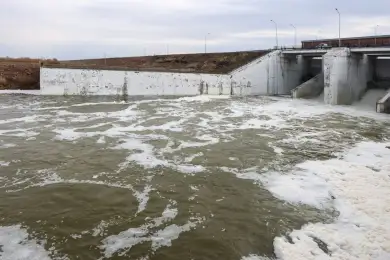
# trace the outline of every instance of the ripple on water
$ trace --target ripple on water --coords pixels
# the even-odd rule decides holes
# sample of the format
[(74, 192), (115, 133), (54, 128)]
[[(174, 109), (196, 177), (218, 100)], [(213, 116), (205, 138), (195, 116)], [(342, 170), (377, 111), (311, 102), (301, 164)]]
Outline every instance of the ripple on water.
[[(354, 185), (361, 187), (381, 187), (371, 193), (376, 205), (381, 202), (386, 209), (384, 198), (388, 198), (384, 171), (389, 171), (384, 147), (369, 142), (359, 145), (363, 141), (386, 141), (390, 133), (388, 117), (355, 107), (330, 107), (317, 102), (272, 98), (217, 98), (210, 96), (130, 100), (124, 101), (106, 97), (21, 97), (0, 96), (2, 105), (0, 116), (0, 167), (2, 171), (0, 178), (1, 207), (5, 209), (0, 222), (0, 232), (17, 236), (15, 246), (0, 240), (4, 253), (22, 244), (30, 257), (79, 257), (89, 259), (124, 257), (135, 259), (267, 259), (275, 257), (282, 259), (310, 259), (314, 255), (328, 257), (342, 256), (348, 258), (350, 252), (342, 246), (346, 245), (362, 256), (370, 252), (378, 258), (386, 256), (386, 246), (377, 241), (375, 245), (366, 240), (370, 237), (387, 238), (388, 230), (380, 225), (385, 218), (367, 204), (370, 200), (354, 189)], [(349, 240), (359, 236), (366, 246), (360, 248)], [(344, 152), (355, 145), (362, 155), (356, 156), (356, 150)], [(336, 234), (346, 235), (344, 241), (337, 240)], [(376, 218), (354, 218), (373, 214)], [(360, 204), (353, 204), (355, 196)], [(373, 156), (362, 151), (371, 151)]]

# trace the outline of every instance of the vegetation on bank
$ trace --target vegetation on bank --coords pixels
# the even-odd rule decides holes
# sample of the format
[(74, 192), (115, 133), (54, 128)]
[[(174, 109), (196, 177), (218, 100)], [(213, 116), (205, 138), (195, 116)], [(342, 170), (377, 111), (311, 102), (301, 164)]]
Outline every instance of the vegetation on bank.
[(22, 89), (26, 90), (35, 89), (39, 89), (40, 73), (40, 66), (46, 64), (59, 64), (59, 61), (55, 59), (43, 59), (21, 58), (13, 58), (5, 57), (0, 59), (0, 89)]

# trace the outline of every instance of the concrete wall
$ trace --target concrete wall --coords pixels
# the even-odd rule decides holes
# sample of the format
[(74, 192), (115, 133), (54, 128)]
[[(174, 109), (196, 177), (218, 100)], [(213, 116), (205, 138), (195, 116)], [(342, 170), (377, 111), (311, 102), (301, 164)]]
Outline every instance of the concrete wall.
[(229, 95), (231, 92), (231, 81), (227, 75), (200, 74), (186, 73), (145, 72), (104, 70), (97, 70), (46, 68), (41, 68), (41, 93), (44, 95), (137, 95), (195, 95), (202, 94)]
[(351, 53), (349, 48), (334, 48), (324, 55), (323, 59), (324, 77), (324, 100), (326, 104), (341, 105), (345, 105), (352, 104), (354, 101), (359, 100), (364, 93), (367, 87), (367, 82), (371, 80), (373, 75), (372, 62), (367, 55)]
[(296, 88), (292, 90), (292, 97), (295, 98), (310, 98), (319, 96), (322, 92), (324, 88), (324, 75), (322, 72), (317, 75), (311, 79), (305, 82)]
[(225, 75), (209, 74), (158, 72), (132, 71), (98, 70), (55, 68), (41, 68), (41, 94), (46, 95), (158, 95), (197, 95), (201, 94), (220, 95), (236, 95), (240, 96), (251, 95), (273, 95), (288, 94), (301, 83), (307, 64), (301, 55), (283, 55), (281, 51), (276, 50), (245, 65)]
[(301, 83), (300, 82), (304, 68), (304, 63), (301, 56), (294, 56), (290, 57), (282, 55), (282, 51), (274, 51), (244, 66), (237, 69), (231, 73), (233, 83), (237, 88), (244, 89), (247, 95), (272, 95), (289, 94), (291, 90)]
[(388, 91), (385, 95), (385, 96), (380, 99), (377, 103), (376, 105), (376, 109), (378, 113), (386, 113), (390, 114), (390, 91)]
[(249, 63), (226, 75), (210, 74), (183, 73), (132, 71), (98, 70), (72, 69), (58, 68), (41, 68), (41, 93), (44, 95), (121, 95), (125, 94), (130, 95), (197, 95), (201, 94), (220, 95), (264, 95), (287, 94), (298, 85), (301, 77), (301, 69), (303, 65), (301, 58), (288, 59), (282, 56), (280, 51), (275, 51)]

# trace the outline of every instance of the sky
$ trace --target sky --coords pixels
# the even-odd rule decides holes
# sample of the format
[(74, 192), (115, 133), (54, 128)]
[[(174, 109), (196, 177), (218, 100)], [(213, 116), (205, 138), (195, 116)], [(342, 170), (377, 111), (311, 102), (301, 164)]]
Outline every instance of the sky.
[(278, 46), (293, 46), (295, 42), (295, 25), (298, 45), (303, 40), (338, 37), (339, 24), (337, 7), (341, 15), (341, 37), (371, 35), (390, 34), (390, 0), (384, 0), (252, 0), (14, 0), (10, 1), (0, 0), (0, 56), (76, 59), (99, 57), (136, 56), (173, 53), (196, 53), (205, 51), (205, 38), (207, 38), (207, 52), (215, 52), (266, 49), (276, 46), (276, 26), (271, 20), (276, 22), (278, 30)]

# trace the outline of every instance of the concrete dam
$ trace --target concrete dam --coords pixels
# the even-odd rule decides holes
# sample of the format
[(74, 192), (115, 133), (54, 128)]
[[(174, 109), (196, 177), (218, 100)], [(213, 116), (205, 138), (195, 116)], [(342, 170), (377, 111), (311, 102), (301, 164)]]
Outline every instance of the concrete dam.
[[(390, 54), (390, 48), (364, 48), (301, 49), (289, 50), (258, 51), (227, 54), (224, 58), (210, 62), (210, 58), (217, 54), (192, 54), (202, 56), (204, 60), (201, 67), (197, 62), (191, 62), (191, 55), (182, 55), (181, 58), (159, 56), (154, 58), (154, 67), (142, 66), (123, 66), (115, 58), (105, 60), (103, 66), (94, 60), (45, 65), (40, 67), (40, 77), (41, 95), (91, 95), (168, 96), (217, 95), (249, 96), (254, 95), (290, 95), (294, 98), (313, 98), (323, 94), (324, 103), (334, 105), (349, 105), (361, 99), (368, 89), (390, 89), (390, 59), (386, 59)], [(390, 92), (388, 92), (376, 101), (377, 112), (390, 113)], [(174, 64), (169, 66), (157, 65), (167, 63)]]

